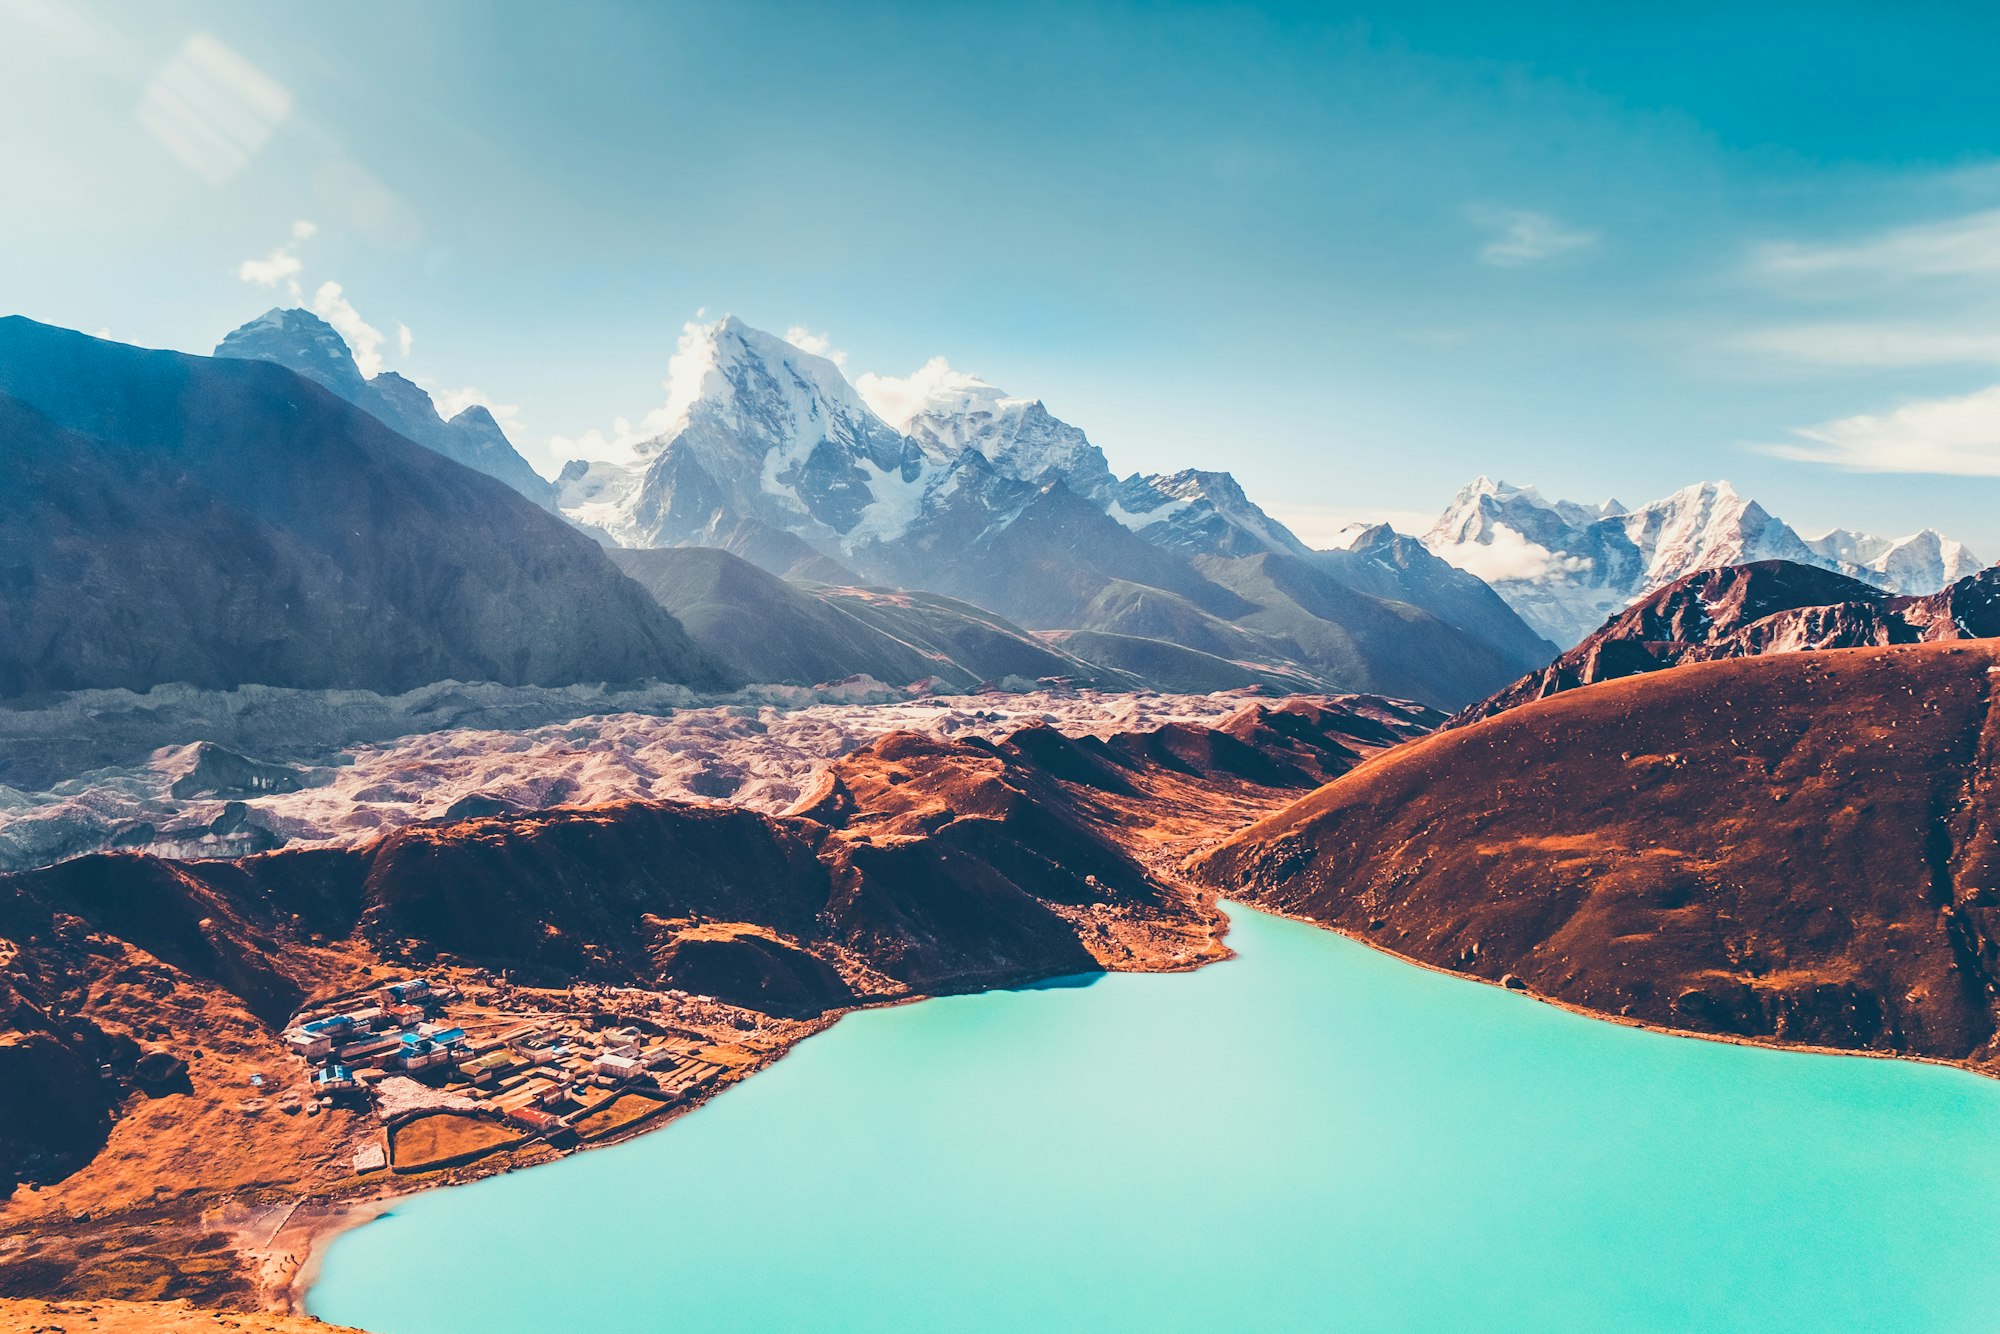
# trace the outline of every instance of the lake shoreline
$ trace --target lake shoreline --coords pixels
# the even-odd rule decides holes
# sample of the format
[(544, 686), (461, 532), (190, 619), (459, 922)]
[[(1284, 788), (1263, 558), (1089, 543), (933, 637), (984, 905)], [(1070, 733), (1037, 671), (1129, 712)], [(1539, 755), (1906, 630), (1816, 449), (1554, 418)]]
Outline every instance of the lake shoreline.
[(295, 1231), (301, 1243), (295, 1262), (283, 1266), (266, 1288), (263, 1310), (305, 1316), (311, 1288), (317, 1282), (328, 1250), (340, 1237), (390, 1212), (398, 1202), (425, 1194), (545, 1166), (592, 1151), (623, 1145), (666, 1129), (729, 1089), (778, 1064), (806, 1041), (823, 1034), (849, 1015), (900, 1008), (926, 1001), (1042, 987), (1061, 978), (1190, 973), (1234, 958), (1226, 942), (1231, 923), (1216, 897), (1189, 893), (1206, 912), (1204, 948), (1193, 957), (1163, 954), (1145, 959), (1145, 966), (1114, 966), (1088, 973), (997, 975), (961, 989), (904, 995), (826, 1012), (804, 1033), (766, 1059), (731, 1072), (689, 1100), (647, 1120), (598, 1139), (558, 1151), (536, 1143), (531, 1161), (513, 1161), (510, 1154), (499, 1154), (448, 1170), (449, 1180), (428, 1179), (421, 1173), (387, 1179), (373, 1192), (318, 1204), (301, 1202), (300, 1209), (313, 1208), (314, 1216)]

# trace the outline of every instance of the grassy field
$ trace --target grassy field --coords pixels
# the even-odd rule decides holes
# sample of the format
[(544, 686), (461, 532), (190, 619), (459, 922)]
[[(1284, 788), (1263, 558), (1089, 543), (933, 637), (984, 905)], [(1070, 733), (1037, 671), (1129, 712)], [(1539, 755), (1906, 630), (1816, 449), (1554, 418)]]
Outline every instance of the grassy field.
[(669, 1105), (666, 1100), (638, 1093), (621, 1093), (577, 1120), (573, 1125), (580, 1139), (588, 1140), (603, 1137), (633, 1124)]
[(482, 1118), (452, 1113), (441, 1113), (412, 1120), (391, 1133), (391, 1158), (396, 1171), (411, 1171), (461, 1161), (519, 1143), (523, 1137), (518, 1130)]

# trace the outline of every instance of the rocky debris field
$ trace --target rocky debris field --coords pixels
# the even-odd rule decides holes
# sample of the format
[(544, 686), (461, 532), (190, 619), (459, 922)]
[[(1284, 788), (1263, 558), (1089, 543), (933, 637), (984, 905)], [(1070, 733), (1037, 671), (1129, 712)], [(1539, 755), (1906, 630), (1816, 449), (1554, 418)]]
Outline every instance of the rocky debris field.
[[(1217, 723), (1257, 696), (1255, 691), (1189, 695), (1058, 690), (905, 698), (874, 683), (850, 683), (843, 701), (839, 687), (683, 708), (647, 697), (638, 706), (527, 726), (461, 725), (422, 730), (425, 711), (379, 712), (385, 727), (398, 717), (411, 731), (388, 739), (310, 749), (297, 744), (250, 754), (214, 739), (162, 746), (123, 765), (99, 768), (34, 791), (0, 786), (0, 870), (27, 870), (95, 851), (128, 850), (182, 858), (234, 857), (289, 846), (348, 846), (417, 821), (632, 800), (719, 801), (774, 813), (796, 802), (828, 763), (891, 731), (995, 739), (1029, 723), (1045, 723), (1071, 735), (1106, 735), (1176, 723)], [(191, 735), (258, 744), (261, 728), (223, 727), (224, 719), (212, 712), (185, 720)], [(293, 691), (274, 694), (269, 706), (289, 714), (316, 707)], [(217, 703), (197, 696), (180, 714)], [(447, 694), (435, 712), (445, 714), (460, 698)]]

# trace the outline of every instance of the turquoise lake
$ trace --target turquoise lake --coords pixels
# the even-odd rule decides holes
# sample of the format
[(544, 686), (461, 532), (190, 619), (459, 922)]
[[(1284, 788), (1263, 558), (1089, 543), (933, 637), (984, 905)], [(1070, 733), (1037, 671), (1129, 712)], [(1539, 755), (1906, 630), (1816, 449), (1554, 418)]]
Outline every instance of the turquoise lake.
[(385, 1334), (576, 1330), (811, 1331), (1072, 1330), (1994, 1330), (2000, 1319), (2000, 1084), (1935, 1066), (1759, 1050), (1654, 1034), (1597, 1021), (1400, 962), (1333, 934), (1233, 907), (1235, 960), (1186, 975), (1136, 976), (940, 1000), (853, 1015), (688, 1117), (624, 1145), (413, 1199), (336, 1241), (308, 1302), (313, 1315)]

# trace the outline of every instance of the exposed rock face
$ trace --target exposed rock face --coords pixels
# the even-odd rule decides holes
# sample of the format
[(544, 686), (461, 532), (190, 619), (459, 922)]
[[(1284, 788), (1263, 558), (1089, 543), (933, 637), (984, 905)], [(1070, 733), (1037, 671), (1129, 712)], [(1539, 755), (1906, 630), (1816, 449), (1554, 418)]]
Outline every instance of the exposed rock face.
[(199, 797), (238, 797), (299, 790), (302, 784), (300, 772), (292, 767), (255, 760), (210, 742), (197, 742), (157, 757), (157, 767), (174, 776), (169, 791), (174, 798), (185, 799)]
[(287, 367), (374, 416), (401, 435), (477, 471), (497, 478), (539, 505), (553, 509), (555, 490), (516, 451), (486, 407), (473, 404), (446, 421), (426, 391), (394, 371), (364, 378), (340, 334), (310, 311), (277, 308), (229, 333), (215, 350), (214, 356), (263, 360)]
[(1488, 645), (1504, 660), (1539, 665), (1556, 656), (1556, 646), (1531, 628), (1486, 582), (1436, 556), (1418, 539), (1400, 534), (1384, 523), (1354, 531), (1338, 549), (1313, 554), (1314, 564), (1352, 589), (1375, 597), (1422, 608), (1478, 643)]
[(1782, 560), (1700, 571), (1684, 577), (1631, 607), (1544, 669), (1456, 715), (1451, 725), (1464, 725), (1531, 701), (1583, 686), (1691, 662), (1807, 650), (1944, 641), (2000, 635), (2000, 569), (1972, 575), (1926, 597), (1897, 597), (1845, 575)]
[(1497, 981), (1511, 973), (1528, 991), (1592, 1010), (1698, 1032), (1944, 1059), (2000, 1070), (2000, 898), (2000, 812), (1992, 770), (2000, 743), (1990, 703), (2000, 650), (1984, 642), (1777, 655), (1689, 666), (1559, 695), (1399, 749), (1249, 828), (1193, 863), (1193, 876), (1221, 892), (1337, 927), (1423, 961)]
[(1896, 541), (1838, 531), (1810, 543), (1755, 502), (1740, 496), (1725, 482), (1699, 483), (1632, 512), (1613, 500), (1595, 507), (1545, 499), (1532, 487), (1516, 487), (1482, 477), (1461, 491), (1422, 539), (1434, 553), (1484, 578), (1535, 629), (1561, 648), (1572, 647), (1636, 600), (1689, 574), (1721, 566), (1779, 560), (1837, 571), (1906, 595), (1928, 594), (1979, 569), (1981, 563), (1961, 546), (1929, 531)]
[(290, 372), (259, 361), (199, 358), (127, 347), (12, 317), (0, 321), (0, 597), (0, 695), (183, 682), (212, 688), (248, 684), (397, 691), (444, 679), (546, 685), (655, 678), (725, 685), (666, 612), (612, 566), (594, 543), (500, 484), (404, 439), (370, 415)]

